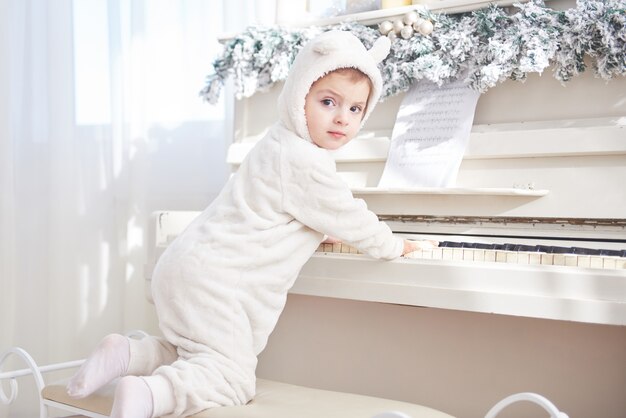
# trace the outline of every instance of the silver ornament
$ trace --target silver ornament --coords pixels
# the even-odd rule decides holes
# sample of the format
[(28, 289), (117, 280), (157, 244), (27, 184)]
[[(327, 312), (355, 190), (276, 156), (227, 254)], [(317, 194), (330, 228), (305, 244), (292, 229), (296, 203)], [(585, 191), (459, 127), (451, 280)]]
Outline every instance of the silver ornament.
[(401, 37), (404, 39), (408, 39), (412, 37), (414, 33), (412, 26), (405, 26), (401, 31)]
[(379, 24), (379, 31), (382, 35), (386, 35), (391, 31), (395, 28), (394, 27), (391, 21), (384, 21)]
[(418, 32), (419, 30), (420, 25), (426, 20), (424, 19), (420, 17), (419, 16), (413, 24), (412, 24), (414, 31)]
[(397, 33), (395, 34), (399, 34), (404, 26), (405, 26), (402, 20), (400, 19), (396, 19), (398, 20), (394, 20), (393, 25), (393, 30)]
[(434, 28), (433, 24), (429, 21), (428, 20), (424, 20), (419, 26), (419, 32), (423, 35), (428, 35), (432, 32)]
[(417, 13), (414, 11), (413, 11), (406, 13), (403, 17), (403, 22), (407, 25), (411, 25), (415, 22), (416, 22), (419, 17)]

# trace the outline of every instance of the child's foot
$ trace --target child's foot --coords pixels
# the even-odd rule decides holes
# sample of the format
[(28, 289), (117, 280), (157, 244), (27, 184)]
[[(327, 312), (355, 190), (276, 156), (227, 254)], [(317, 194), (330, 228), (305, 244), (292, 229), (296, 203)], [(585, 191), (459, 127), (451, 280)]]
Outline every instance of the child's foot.
[(78, 398), (82, 398), (91, 394), (114, 379), (124, 375), (128, 369), (130, 357), (130, 344), (127, 337), (117, 334), (110, 334), (103, 339), (74, 376), (72, 377), (67, 386), (67, 392), (71, 397)]
[(153, 413), (153, 404), (152, 393), (148, 385), (142, 378), (134, 376), (126, 376), (120, 380), (116, 388), (114, 402), (111, 413), (110, 418), (151, 418)]

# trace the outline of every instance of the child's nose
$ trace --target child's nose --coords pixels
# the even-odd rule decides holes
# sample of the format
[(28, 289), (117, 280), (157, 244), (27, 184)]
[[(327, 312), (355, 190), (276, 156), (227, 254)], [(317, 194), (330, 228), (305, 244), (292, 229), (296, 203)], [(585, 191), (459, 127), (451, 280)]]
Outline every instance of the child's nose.
[(348, 121), (348, 117), (347, 110), (343, 109), (338, 109), (335, 115), (335, 120), (333, 121), (337, 124), (342, 125), (347, 125)]

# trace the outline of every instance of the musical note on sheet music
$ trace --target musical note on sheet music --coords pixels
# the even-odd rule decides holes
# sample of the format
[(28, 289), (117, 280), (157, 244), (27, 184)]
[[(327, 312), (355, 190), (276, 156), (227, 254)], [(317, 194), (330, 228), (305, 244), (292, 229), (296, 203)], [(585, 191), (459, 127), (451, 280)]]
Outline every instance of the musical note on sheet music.
[(469, 137), (479, 93), (466, 86), (460, 76), (459, 81), (455, 81), (440, 87), (430, 81), (424, 80), (415, 83), (407, 93), (399, 109), (393, 131), (387, 162), (378, 186), (382, 188), (439, 187), (453, 187)]

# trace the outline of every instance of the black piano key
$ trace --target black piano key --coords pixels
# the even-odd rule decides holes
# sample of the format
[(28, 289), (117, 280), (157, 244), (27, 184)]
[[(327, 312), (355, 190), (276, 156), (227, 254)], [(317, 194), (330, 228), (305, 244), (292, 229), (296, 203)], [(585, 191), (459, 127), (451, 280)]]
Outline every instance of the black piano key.
[(536, 250), (536, 246), (532, 245), (528, 245), (518, 244), (507, 243), (506, 245), (505, 243), (503, 249), (508, 251), (521, 252), (535, 252)]
[(601, 250), (577, 247), (572, 247), (572, 254), (581, 255), (600, 255)]
[(550, 253), (551, 248), (550, 246), (542, 245), (538, 245), (536, 246), (535, 247), (535, 252)]
[(551, 253), (556, 254), (572, 254), (572, 248), (570, 247), (564, 247), (556, 246), (552, 246), (551, 249)]
[(463, 248), (489, 250), (499, 250), (521, 252), (532, 252), (554, 254), (565, 254), (582, 255), (605, 256), (626, 257), (626, 249), (619, 250), (597, 249), (578, 247), (569, 247), (545, 245), (530, 245), (510, 243), (499, 244), (491, 243), (465, 242), (445, 241), (439, 241), (439, 247), (450, 248)]
[(620, 250), (614, 250), (602, 249), (604, 250), (600, 250), (600, 254), (598, 255), (605, 256), (617, 256), (615, 257), (623, 256), (624, 251)]
[(485, 243), (476, 243), (474, 248), (479, 249), (483, 249), (488, 250), (493, 249), (495, 248), (495, 244)]
[(442, 241), (439, 243), (439, 247), (452, 248), (461, 248), (463, 243), (458, 242), (446, 241)]

